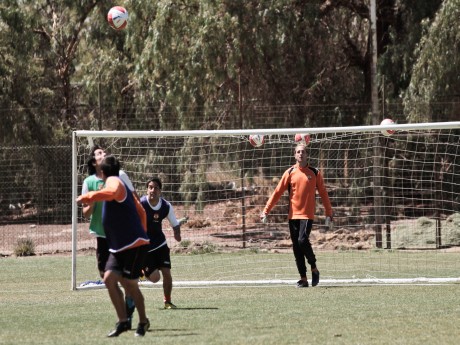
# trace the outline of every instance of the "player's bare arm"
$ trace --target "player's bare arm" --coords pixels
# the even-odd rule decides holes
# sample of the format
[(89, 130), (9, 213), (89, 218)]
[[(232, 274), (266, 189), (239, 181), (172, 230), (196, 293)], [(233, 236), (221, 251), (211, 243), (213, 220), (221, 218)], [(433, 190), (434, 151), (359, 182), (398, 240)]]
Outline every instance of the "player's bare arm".
[(90, 204), (85, 204), (81, 205), (83, 206), (82, 212), (83, 210), (83, 216), (88, 219), (90, 218), (93, 212), (94, 208), (94, 203)]
[(93, 191), (80, 196), (76, 200), (78, 204), (89, 204), (93, 203), (97, 201), (110, 201), (114, 200), (121, 201), (126, 197), (126, 190), (119, 179), (115, 177), (109, 177), (106, 181), (105, 187), (98, 191)]
[(181, 241), (180, 224), (178, 225), (173, 227), (174, 236), (175, 240), (179, 242)]

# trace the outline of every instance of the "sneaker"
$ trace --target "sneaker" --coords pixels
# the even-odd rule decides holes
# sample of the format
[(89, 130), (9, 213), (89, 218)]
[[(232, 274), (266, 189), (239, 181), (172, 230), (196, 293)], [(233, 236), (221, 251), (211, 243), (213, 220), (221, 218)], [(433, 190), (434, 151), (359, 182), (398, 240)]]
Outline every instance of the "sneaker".
[(320, 272), (318, 271), (314, 271), (310, 272), (312, 273), (312, 285), (313, 287), (318, 285), (320, 277)]
[(135, 334), (136, 337), (144, 336), (145, 334), (148, 330), (150, 326), (150, 323), (148, 319), (146, 323), (139, 323), (136, 331)]
[(178, 307), (176, 306), (171, 302), (165, 302), (164, 305), (164, 309), (175, 309)]
[(304, 288), (309, 286), (308, 281), (304, 280), (299, 280), (297, 283), (297, 288)]
[(129, 330), (128, 325), (129, 327), (128, 321), (123, 321), (125, 322), (120, 322), (116, 323), (115, 328), (115, 329), (111, 331), (106, 335), (109, 337), (116, 337), (120, 335), (120, 334)]

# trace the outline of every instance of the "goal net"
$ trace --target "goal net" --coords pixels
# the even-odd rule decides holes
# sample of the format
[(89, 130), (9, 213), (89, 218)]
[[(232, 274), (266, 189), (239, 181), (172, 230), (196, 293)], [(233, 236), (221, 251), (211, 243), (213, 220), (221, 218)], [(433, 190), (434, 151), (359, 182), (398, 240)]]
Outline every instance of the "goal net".
[[(460, 122), (433, 123), (333, 128), (318, 128), (192, 131), (76, 131), (73, 135), (73, 201), (80, 193), (83, 180), (88, 174), (86, 167), (92, 145), (98, 144), (111, 154), (117, 156), (139, 195), (146, 194), (146, 180), (155, 175), (163, 181), (162, 196), (172, 203), (177, 217), (188, 219), (181, 227), (182, 242), (176, 242), (167, 219), (162, 222), (172, 256), (172, 273), (175, 285), (230, 284), (291, 284), (298, 279), (287, 222), (288, 194), (284, 195), (270, 214), (267, 223), (261, 223), (259, 216), (284, 171), (294, 164), (295, 133), (309, 133), (311, 140), (308, 146), (309, 165), (318, 168), (323, 175), (334, 212), (334, 228), (325, 228), (325, 214), (318, 195), (315, 221), (310, 237), (321, 274), (321, 284), (362, 283), (441, 282), (460, 281)], [(78, 268), (82, 258), (94, 253), (96, 240), (88, 234), (88, 220), (84, 219), (80, 208), (73, 202), (72, 289), (94, 286), (94, 281), (99, 279), (94, 258), (92, 273)], [(253, 147), (248, 140), (250, 134), (264, 134), (265, 143), (259, 147)], [(395, 130), (392, 136), (383, 135), (382, 130)]]

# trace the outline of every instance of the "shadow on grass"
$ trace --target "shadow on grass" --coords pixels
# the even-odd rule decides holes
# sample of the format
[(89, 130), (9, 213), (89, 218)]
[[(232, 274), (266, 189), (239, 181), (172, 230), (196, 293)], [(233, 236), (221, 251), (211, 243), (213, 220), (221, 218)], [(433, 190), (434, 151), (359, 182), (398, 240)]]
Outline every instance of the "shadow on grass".
[(217, 310), (220, 308), (214, 307), (179, 307), (172, 309), (168, 309), (160, 308), (160, 310), (176, 311), (183, 310)]

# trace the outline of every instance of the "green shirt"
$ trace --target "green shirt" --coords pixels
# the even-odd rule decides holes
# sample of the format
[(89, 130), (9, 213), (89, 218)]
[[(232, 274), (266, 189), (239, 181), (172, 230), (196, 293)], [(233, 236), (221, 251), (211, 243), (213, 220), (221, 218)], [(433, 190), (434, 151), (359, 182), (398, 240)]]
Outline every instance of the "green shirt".
[[(92, 214), (90, 218), (90, 225), (89, 230), (91, 234), (96, 236), (106, 238), (102, 222), (102, 206), (103, 206), (102, 202), (95, 202)], [(96, 191), (102, 189), (104, 185), (104, 181), (95, 175), (91, 175), (84, 180), (82, 188), (82, 194), (86, 194), (87, 192)]]

